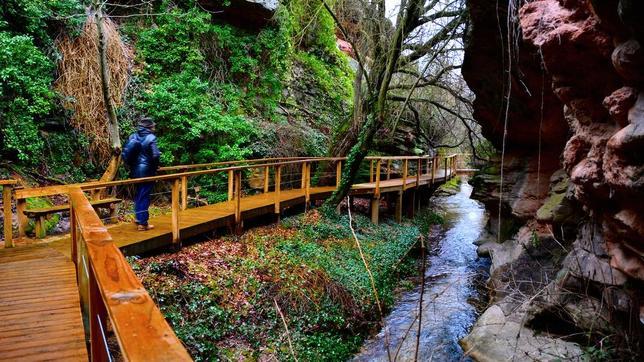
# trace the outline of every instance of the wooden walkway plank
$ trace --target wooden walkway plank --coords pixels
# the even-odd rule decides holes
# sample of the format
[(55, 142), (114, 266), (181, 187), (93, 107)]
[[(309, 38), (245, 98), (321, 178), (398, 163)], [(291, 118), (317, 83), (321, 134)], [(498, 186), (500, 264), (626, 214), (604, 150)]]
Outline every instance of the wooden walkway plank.
[(37, 245), (0, 251), (0, 273), (3, 277), (0, 281), (0, 361), (18, 360), (23, 361), (54, 360), (70, 360), (79, 361), (88, 360), (85, 337), (80, 308), (80, 302), (76, 283), (75, 268), (71, 260), (55, 250), (46, 246)]

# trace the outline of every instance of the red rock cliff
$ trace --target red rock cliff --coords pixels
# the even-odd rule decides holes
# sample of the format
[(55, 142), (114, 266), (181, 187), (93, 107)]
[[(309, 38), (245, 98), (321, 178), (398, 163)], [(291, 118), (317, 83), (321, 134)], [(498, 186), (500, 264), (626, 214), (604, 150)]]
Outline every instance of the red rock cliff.
[[(511, 240), (501, 245), (490, 244), (483, 249), (493, 255), (493, 282), (497, 285), (495, 300), (510, 320), (515, 313), (504, 309), (507, 303), (524, 308), (521, 320), (533, 320), (536, 330), (543, 319), (555, 315), (584, 331), (584, 318), (575, 319), (582, 309), (605, 321), (606, 333), (624, 317), (630, 329), (626, 333), (641, 339), (644, 316), (642, 284), (644, 277), (644, 48), (644, 0), (557, 0), (511, 1), (519, 8), (510, 10), (514, 15), (507, 21), (508, 1), (469, 0), (468, 5), (472, 21), (463, 72), (464, 77), (477, 97), (474, 114), (489, 139), (500, 149), (503, 144), (504, 125), (507, 130), (504, 187), (503, 218), (514, 218), (513, 227), (495, 228), (500, 180), (491, 173), (479, 177), (477, 195), (490, 207), (493, 233), (505, 233), (499, 241)], [(546, 298), (531, 298), (529, 303), (508, 302), (507, 295), (514, 293), (508, 287), (507, 271), (536, 259), (543, 263), (547, 258), (552, 271), (548, 276), (557, 279), (544, 284), (544, 288), (551, 291), (593, 285), (596, 294), (572, 302), (553, 292)], [(521, 255), (542, 252), (553, 238), (567, 254), (563, 261), (556, 261), (553, 255), (541, 255), (523, 260)], [(504, 263), (499, 262), (502, 252), (515, 255)], [(470, 346), (478, 333), (476, 327), (469, 339)], [(606, 302), (610, 311), (606, 315), (600, 308)], [(507, 125), (505, 114), (510, 86)], [(589, 304), (600, 303), (598, 308), (587, 308)], [(566, 313), (554, 312), (553, 304)], [(541, 184), (550, 179), (550, 187)]]

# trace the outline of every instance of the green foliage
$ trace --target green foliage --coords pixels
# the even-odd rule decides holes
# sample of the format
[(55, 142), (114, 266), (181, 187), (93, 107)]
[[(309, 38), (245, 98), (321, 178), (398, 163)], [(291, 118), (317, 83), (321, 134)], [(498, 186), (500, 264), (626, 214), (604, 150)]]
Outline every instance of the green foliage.
[(145, 95), (140, 107), (156, 120), (159, 137), (159, 147), (163, 150), (162, 162), (166, 164), (177, 164), (212, 162), (218, 160), (240, 159), (249, 155), (249, 150), (245, 147), (253, 134), (253, 129), (251, 125), (244, 117), (227, 113), (223, 109), (215, 100), (210, 91), (209, 84), (185, 72), (167, 78), (152, 88), (150, 93)]
[[(277, 301), (287, 322), (295, 353), (300, 360), (321, 361), (346, 360), (357, 351), (370, 328), (377, 327), (378, 313), (370, 280), (349, 228), (349, 217), (314, 212), (285, 219), (280, 226), (248, 232), (239, 240), (232, 237), (193, 245), (177, 253), (129, 261), (196, 361), (230, 358), (241, 354), (250, 359), (273, 356), (280, 360), (291, 360), (282, 320), (275, 308), (273, 297)], [(415, 271), (415, 259), (408, 253), (419, 240), (419, 228), (413, 225), (374, 225), (365, 217), (357, 216), (352, 220), (373, 276), (384, 310), (393, 305), (395, 291), (403, 277)]]
[(73, 34), (78, 31), (85, 18), (85, 10), (81, 0), (50, 0), (46, 1), (38, 0), (3, 0), (0, 10), (0, 31), (9, 31), (17, 34), (30, 35), (38, 46), (50, 47), (53, 42), (53, 38), (61, 29)]
[(16, 158), (29, 164), (37, 162), (43, 147), (43, 142), (39, 134), (39, 128), (42, 123), (42, 118), (50, 112), (53, 106), (54, 94), (50, 87), (53, 80), (53, 63), (35, 46), (31, 37), (24, 35), (15, 35), (2, 31), (0, 35), (0, 121), (2, 145), (0, 151), (11, 158)]
[(0, 8), (0, 151), (4, 158), (20, 162), (27, 166), (33, 166), (39, 163), (47, 164), (42, 156), (44, 145), (44, 139), (40, 132), (46, 118), (52, 117), (57, 105), (52, 85), (57, 54), (53, 46), (53, 37), (63, 30), (70, 32), (77, 30), (84, 19), (85, 10), (79, 0), (53, 0), (45, 2), (38, 0), (5, 0)]

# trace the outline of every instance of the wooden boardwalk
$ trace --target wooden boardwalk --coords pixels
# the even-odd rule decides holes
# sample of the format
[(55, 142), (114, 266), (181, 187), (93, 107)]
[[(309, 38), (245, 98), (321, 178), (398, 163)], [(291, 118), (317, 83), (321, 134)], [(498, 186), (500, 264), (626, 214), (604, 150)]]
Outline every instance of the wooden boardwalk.
[[(72, 252), (72, 240), (70, 236), (52, 241), (9, 249), (0, 250), (0, 361), (12, 360), (88, 360), (87, 342), (76, 275), (77, 269), (70, 256)], [(265, 215), (276, 215), (277, 192), (266, 192), (253, 195), (244, 195), (238, 200), (240, 209), (236, 209), (235, 199), (211, 205), (189, 208), (178, 212), (179, 240), (183, 240), (227, 226), (234, 227), (237, 215), (242, 221)], [(122, 223), (109, 226), (107, 235), (124, 254), (134, 255), (172, 244), (174, 236), (172, 213), (151, 218), (149, 222), (156, 227), (152, 230), (140, 232), (133, 223)], [(372, 198), (372, 221), (374, 204), (377, 222), (378, 199), (384, 194), (396, 192), (399, 196), (399, 208), (405, 190), (413, 190), (423, 186), (433, 186), (443, 183), (453, 175), (453, 171), (437, 168), (433, 175), (410, 176), (353, 185), (351, 195)], [(326, 198), (335, 191), (336, 186), (314, 187), (301, 188), (279, 191), (279, 211), (295, 206), (305, 204), (307, 192), (311, 201)], [(98, 337), (90, 337), (96, 347), (104, 341)], [(92, 237), (95, 225), (86, 229), (86, 237)], [(79, 268), (86, 261), (79, 259)], [(95, 212), (96, 223), (101, 224)], [(124, 258), (121, 263), (128, 265)], [(79, 188), (78, 193), (84, 197)], [(92, 211), (88, 203), (87, 208)]]
[[(149, 218), (149, 223), (156, 227), (146, 232), (137, 231), (136, 225), (132, 223), (121, 223), (108, 228), (115, 243), (126, 255), (136, 255), (160, 247), (170, 245), (172, 241), (172, 220), (169, 214)], [(179, 213), (179, 223), (181, 239), (184, 240), (216, 229), (221, 227), (232, 226), (234, 222), (234, 208), (233, 201), (229, 201), (206, 206), (185, 209)], [(240, 203), (242, 220), (264, 215), (274, 214), (275, 192), (270, 192), (242, 197)], [(303, 204), (305, 200), (305, 192), (302, 188), (280, 191), (280, 201), (281, 209)], [(401, 191), (404, 180), (398, 178), (380, 181), (381, 194)], [(311, 200), (323, 199), (329, 196), (335, 190), (335, 186), (328, 187), (311, 187), (310, 192)], [(375, 182), (353, 185), (352, 195), (366, 195), (373, 194), (375, 187)], [(436, 174), (434, 182), (438, 184), (445, 182), (444, 171), (440, 170)], [(417, 178), (413, 176), (406, 180), (406, 188), (416, 187)], [(425, 175), (420, 177), (420, 185), (428, 185), (431, 181), (431, 177)]]
[(76, 269), (69, 257), (46, 245), (35, 245), (22, 248), (0, 250), (0, 336), (0, 361), (87, 360), (87, 353), (84, 329), (81, 314), (79, 295), (76, 283)]

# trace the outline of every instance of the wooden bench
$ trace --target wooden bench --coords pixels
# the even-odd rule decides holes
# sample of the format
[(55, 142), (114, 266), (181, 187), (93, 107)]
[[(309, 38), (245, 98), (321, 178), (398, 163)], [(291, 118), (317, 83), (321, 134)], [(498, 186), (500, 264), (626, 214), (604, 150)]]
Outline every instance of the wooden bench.
[[(97, 182), (93, 181), (81, 184), (62, 185), (33, 188), (22, 188), (16, 189), (15, 194), (19, 233), (19, 237), (25, 237), (29, 218), (35, 218), (35, 233), (37, 238), (44, 238), (46, 234), (45, 225), (46, 217), (50, 214), (65, 212), (69, 212), (70, 206), (66, 204), (42, 208), (27, 209), (27, 198), (47, 197), (57, 195), (67, 195), (70, 186), (85, 186)], [(92, 206), (96, 209), (101, 208), (110, 208), (110, 218), (115, 218), (118, 210), (116, 205), (123, 201), (121, 199), (113, 198), (104, 198), (91, 201)], [(95, 191), (95, 197), (100, 197), (100, 193)]]
[[(45, 224), (46, 216), (52, 214), (56, 213), (69, 212), (70, 206), (66, 204), (64, 205), (58, 205), (44, 208), (28, 209), (24, 210), (23, 212), (27, 217), (35, 219), (35, 233), (37, 238), (44, 238), (46, 234)], [(108, 198), (92, 201), (90, 203), (95, 209), (102, 208), (110, 208), (110, 218), (116, 218), (117, 209), (115, 205), (123, 201), (117, 198)]]

